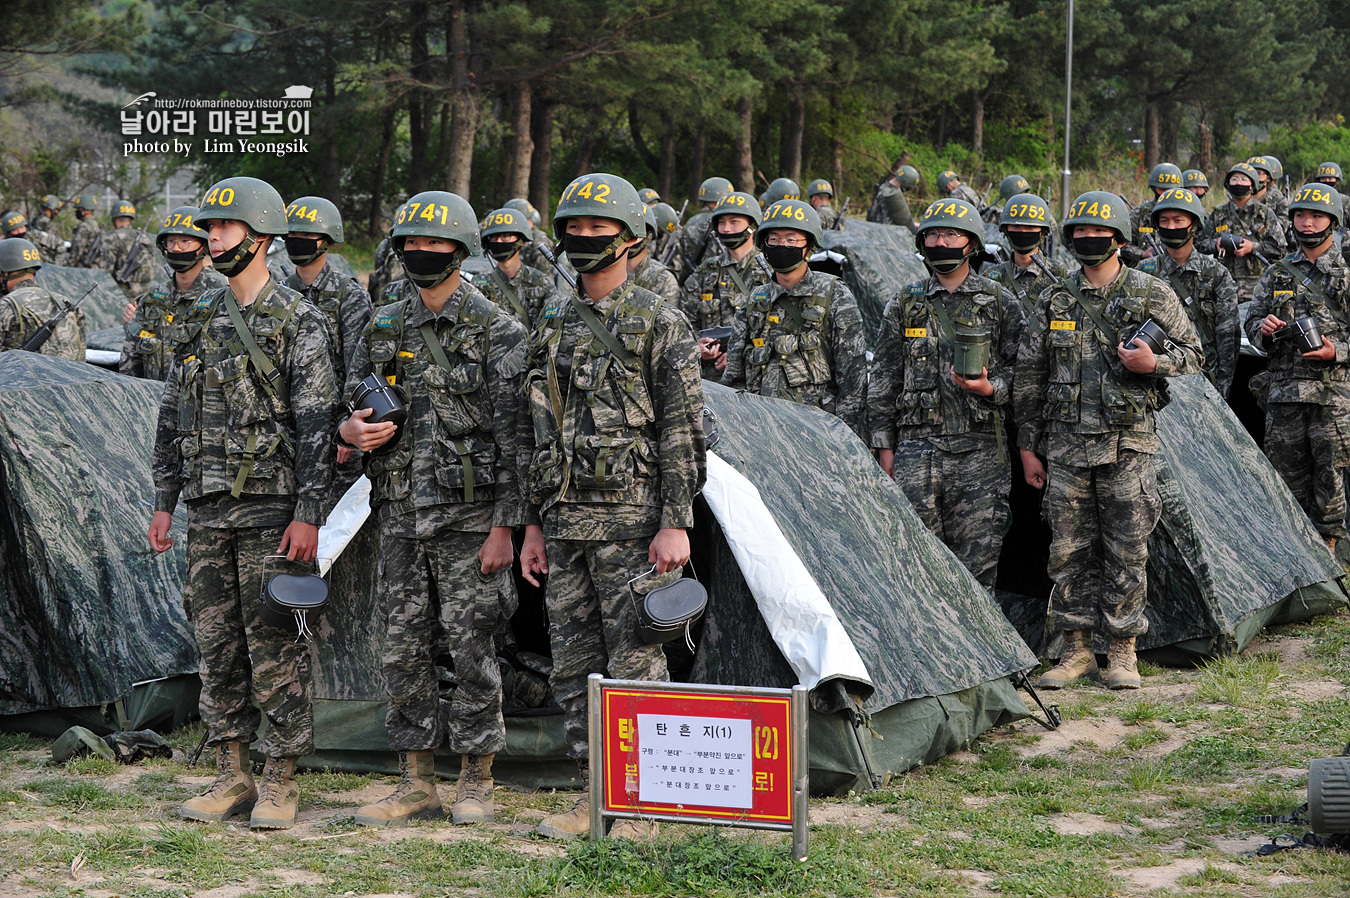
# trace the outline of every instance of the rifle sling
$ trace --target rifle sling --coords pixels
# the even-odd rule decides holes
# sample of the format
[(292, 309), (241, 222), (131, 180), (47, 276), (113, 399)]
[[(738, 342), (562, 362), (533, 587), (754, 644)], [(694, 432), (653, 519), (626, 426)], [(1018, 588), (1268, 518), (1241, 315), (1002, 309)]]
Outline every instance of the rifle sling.
[[(592, 309), (582, 302), (575, 301), (571, 303), (582, 321), (609, 351), (630, 368), (640, 369), (641, 361), (626, 349), (620, 341), (610, 332)], [(616, 299), (617, 307), (637, 285), (630, 283)]]
[(530, 317), (516, 290), (510, 285), (509, 281), (497, 266), (490, 270), (490, 275), (507, 298), (512, 308), (529, 327)]

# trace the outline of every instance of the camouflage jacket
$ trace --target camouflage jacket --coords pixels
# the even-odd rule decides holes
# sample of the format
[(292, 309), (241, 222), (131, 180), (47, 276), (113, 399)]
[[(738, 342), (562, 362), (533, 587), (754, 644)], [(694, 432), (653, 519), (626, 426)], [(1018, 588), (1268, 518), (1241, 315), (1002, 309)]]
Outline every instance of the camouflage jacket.
[[(128, 299), (134, 302), (144, 293), (162, 272), (157, 263), (153, 235), (128, 225), (104, 233), (96, 266), (109, 272), (117, 282)], [(124, 273), (134, 245), (136, 249), (133, 270)]]
[(768, 283), (769, 279), (761, 252), (753, 249), (739, 264), (727, 253), (721, 252), (719, 244), (719, 252), (707, 258), (697, 271), (686, 279), (679, 298), (679, 306), (696, 334), (706, 328), (732, 325), (736, 314), (743, 306), (748, 295), (757, 287)]
[(125, 336), (119, 359), (119, 372), (126, 375), (160, 381), (167, 380), (173, 359), (174, 344), (170, 335), (171, 325), (186, 306), (192, 305), (206, 290), (225, 286), (225, 279), (208, 268), (203, 269), (185, 291), (178, 291), (174, 277), (148, 291), (141, 297), (131, 321), (125, 326)]
[(1022, 306), (1025, 317), (1030, 315), (1044, 290), (1067, 277), (1069, 272), (1065, 265), (1052, 257), (1042, 253), (1040, 260), (1049, 270), (1050, 275), (1034, 263), (1022, 269), (1011, 258), (1000, 263), (986, 263), (980, 272), (982, 276), (994, 281), (1012, 292)]
[(190, 503), (208, 498), (295, 498), (293, 520), (321, 526), (326, 518), (332, 473), (337, 395), (325, 317), (301, 296), (272, 279), (255, 301), (239, 311), (264, 357), (262, 363), (273, 370), (271, 380), (259, 368), (235, 330), (228, 309), (229, 286), (207, 290), (175, 320), (170, 333), (175, 345), (173, 362), (161, 402), (154, 453), (155, 511), (173, 512), (181, 495)]
[[(693, 501), (706, 476), (702, 420), (703, 397), (697, 345), (685, 319), (674, 306), (629, 280), (597, 302), (579, 292), (553, 299), (530, 337), (524, 390), (530, 412), (520, 443), (526, 454), (528, 523), (543, 523), (545, 535), (555, 538), (601, 540), (645, 538), (662, 528), (690, 528), (693, 524)], [(614, 341), (600, 339), (581, 318), (574, 305), (585, 304), (602, 322)]]
[(1154, 237), (1155, 231), (1152, 221), (1152, 212), (1156, 202), (1156, 198), (1151, 198), (1131, 208), (1130, 217), (1131, 239), (1120, 251), (1120, 258), (1126, 264), (1135, 268), (1144, 257), (1144, 251), (1151, 249), (1156, 250)]
[(867, 217), (869, 221), (903, 226), (909, 229), (912, 234), (917, 234), (917, 225), (914, 221), (902, 188), (887, 178), (877, 190)]
[[(1020, 349), (1014, 385), (1014, 416), (1019, 426), (1019, 448), (1037, 451), (1053, 461), (1083, 466), (1115, 461), (1117, 448), (1156, 454), (1155, 412), (1166, 402), (1163, 377), (1199, 373), (1203, 362), (1199, 339), (1178, 298), (1163, 281), (1122, 265), (1119, 276), (1103, 289), (1091, 286), (1081, 270), (1069, 275), (1062, 286), (1047, 288), (1030, 317)], [(1117, 345), (1149, 318), (1164, 329), (1175, 348), (1157, 355), (1157, 368), (1153, 375), (1134, 374), (1125, 369), (1117, 353)], [(1092, 315), (1081, 306), (1070, 290), (1077, 290), (1105, 322), (1108, 332), (1100, 332)]]
[(521, 247), (521, 260), (525, 265), (551, 276), (556, 270), (543, 253), (540, 247), (545, 247), (556, 256), (557, 250), (555, 243), (545, 232), (532, 226), (532, 240)]
[(391, 284), (405, 277), (401, 262), (393, 247), (391, 237), (385, 236), (377, 246), (373, 258), (373, 269), (368, 278), (367, 285), (368, 295), (376, 304), (380, 303), (387, 287)]
[(678, 244), (678, 254), (683, 261), (684, 268), (680, 271), (695, 272), (707, 259), (721, 253), (721, 246), (717, 241), (716, 234), (709, 234), (711, 223), (711, 212), (701, 211), (686, 221), (676, 233)]
[(318, 275), (307, 288), (301, 281), (298, 272), (292, 272), (286, 282), (286, 286), (302, 295), (325, 315), (332, 350), (335, 382), (340, 386), (345, 383), (354, 352), (364, 330), (372, 315), (371, 297), (354, 277), (343, 278), (327, 261)]
[(68, 251), (67, 258), (70, 265), (74, 267), (84, 267), (88, 268), (99, 267), (99, 253), (93, 250), (94, 245), (99, 242), (98, 238), (101, 232), (101, 228), (94, 218), (90, 217), (78, 223), (74, 229), (71, 239), (71, 246)]
[(55, 234), (29, 226), (28, 233), (23, 235), (38, 248), (43, 262), (47, 264), (59, 264), (64, 251), (64, 242)]
[(839, 215), (838, 211), (833, 208), (829, 202), (823, 204), (816, 210), (820, 218), (822, 229), (827, 230), (833, 229)]
[(476, 276), (473, 284), (480, 292), (518, 320), (528, 333), (538, 319), (540, 313), (555, 292), (553, 279), (542, 271), (523, 263), (516, 276), (509, 278), (497, 267)]
[[(1216, 255), (1234, 278), (1240, 280), (1254, 280), (1260, 276), (1264, 267), (1256, 256), (1257, 251), (1272, 260), (1286, 254), (1287, 244), (1284, 227), (1272, 209), (1256, 200), (1250, 200), (1240, 209), (1230, 200), (1215, 208), (1211, 213), (1203, 236), (1196, 238), (1196, 249), (1211, 255)], [(1217, 241), (1227, 232), (1249, 239), (1256, 246), (1253, 253), (1239, 257), (1227, 252), (1219, 254)]]
[(817, 406), (836, 415), (862, 437), (867, 375), (862, 319), (854, 297), (840, 278), (810, 269), (790, 291), (773, 281), (755, 288), (735, 316), (722, 383), (763, 395)]
[[(1010, 406), (1012, 382), (1026, 314), (1014, 295), (993, 280), (971, 274), (953, 292), (943, 288), (935, 276), (909, 285), (888, 302), (884, 310), (867, 389), (867, 416), (872, 448), (894, 448), (898, 440), (931, 439), (947, 451), (964, 451), (980, 444), (1000, 431), (1003, 425), (1002, 410)], [(956, 334), (976, 329), (989, 333), (988, 377), (994, 393), (987, 398), (963, 390), (952, 378)], [(940, 302), (945, 318), (934, 310)]]
[[(0, 298), (0, 351), (19, 349), (55, 315), (69, 299), (55, 295), (33, 281), (24, 281)], [(62, 357), (81, 362), (85, 361), (86, 339), (85, 314), (78, 308), (61, 320), (40, 350), (41, 354)]]
[(633, 281), (641, 287), (659, 295), (665, 300), (679, 307), (680, 287), (673, 273), (665, 266), (654, 259), (649, 248), (646, 258), (632, 272)]
[(1290, 212), (1290, 200), (1274, 182), (1269, 182), (1264, 196), (1254, 197), (1271, 208), (1285, 229), (1287, 238), (1291, 238), (1293, 230)]
[[(351, 398), (361, 380), (374, 372), (403, 390), (409, 415), (397, 442), (389, 449), (365, 453), (365, 471), (371, 482), (371, 504), (380, 511), (381, 520), (444, 506), (460, 506), (450, 527), (459, 531), (484, 532), (494, 526), (516, 527), (525, 521), (517, 469), (520, 452), (517, 446), (524, 409), (521, 387), (527, 331), (509, 310), (500, 307), (464, 281), (437, 314), (428, 309), (412, 282), (401, 281), (407, 287), (399, 300), (381, 306), (357, 341), (343, 396)], [(448, 367), (435, 357), (430, 340), (435, 340)]]
[(1225, 399), (1228, 395), (1235, 375), (1240, 343), (1237, 286), (1230, 274), (1214, 257), (1192, 250), (1187, 262), (1180, 266), (1168, 255), (1143, 260), (1137, 269), (1166, 281), (1181, 301), (1199, 337), (1204, 356), (1203, 373)]
[(950, 192), (951, 198), (963, 200), (970, 203), (982, 216), (987, 207), (982, 198), (974, 189), (963, 183)]
[[(1326, 405), (1332, 400), (1332, 385), (1350, 382), (1350, 270), (1342, 253), (1332, 246), (1312, 263), (1304, 255), (1301, 249), (1270, 267), (1257, 284), (1243, 324), (1250, 342), (1269, 353), (1270, 384), (1268, 398), (1269, 402), (1296, 402)], [(1297, 350), (1293, 338), (1273, 340), (1259, 333), (1261, 321), (1270, 313), (1287, 322), (1286, 332), (1299, 319), (1310, 316), (1316, 320), (1321, 334), (1334, 344), (1336, 355), (1335, 361), (1307, 360)], [(1298, 273), (1290, 273), (1286, 264)]]

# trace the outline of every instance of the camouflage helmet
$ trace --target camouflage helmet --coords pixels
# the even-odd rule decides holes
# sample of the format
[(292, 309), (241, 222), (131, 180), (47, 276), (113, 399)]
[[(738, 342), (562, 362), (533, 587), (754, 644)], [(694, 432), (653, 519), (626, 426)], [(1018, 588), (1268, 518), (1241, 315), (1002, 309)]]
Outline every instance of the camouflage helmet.
[(697, 200), (701, 203), (715, 203), (727, 194), (733, 192), (734, 188), (729, 180), (719, 177), (710, 177), (702, 182), (698, 191)]
[(174, 208), (166, 215), (156, 235), (156, 244), (163, 252), (169, 236), (173, 235), (186, 236), (198, 239), (204, 242), (208, 241), (208, 234), (197, 225), (195, 220), (198, 214), (198, 208), (185, 205)]
[(740, 215), (750, 219), (752, 228), (757, 228), (762, 221), (763, 213), (760, 205), (756, 198), (746, 192), (734, 192), (722, 198), (711, 213), (710, 226), (716, 227), (715, 221), (719, 216), (728, 215)]
[(259, 179), (241, 176), (224, 179), (207, 190), (199, 207), (196, 224), (206, 231), (213, 220), (235, 220), (245, 223), (255, 234), (283, 236), (289, 231), (285, 204), (279, 192), (269, 184)]
[(1296, 211), (1300, 209), (1322, 213), (1331, 217), (1334, 223), (1333, 228), (1339, 227), (1342, 222), (1341, 196), (1335, 189), (1318, 182), (1312, 182), (1304, 185), (1291, 196), (1290, 209), (1290, 219), (1292, 220)]
[(678, 213), (672, 206), (663, 202), (658, 202), (651, 207), (656, 218), (658, 233), (672, 233), (679, 227)]
[(326, 198), (315, 196), (305, 196), (293, 200), (286, 208), (286, 212), (288, 231), (292, 233), (316, 234), (328, 237), (333, 243), (340, 244), (344, 242), (344, 229), (341, 215), (335, 204)]
[(938, 175), (936, 182), (938, 189), (944, 194), (950, 192), (950, 185), (952, 181), (960, 180), (960, 176), (953, 170), (945, 170)]
[(1131, 230), (1128, 207), (1122, 198), (1112, 193), (1104, 191), (1089, 191), (1078, 196), (1069, 209), (1070, 214), (1063, 223), (1062, 232), (1065, 242), (1071, 242), (1073, 228), (1078, 225), (1093, 225), (1116, 230), (1123, 242), (1128, 242), (1131, 237)]
[(21, 237), (12, 237), (0, 240), (0, 273), (9, 273), (33, 269), (39, 269), (42, 265), (40, 252), (33, 243)]
[(937, 200), (931, 203), (920, 218), (915, 236), (916, 242), (922, 243), (924, 233), (935, 228), (949, 228), (961, 231), (970, 236), (972, 245), (983, 248), (985, 233), (982, 220), (976, 209), (968, 202), (957, 199), (947, 198)]
[(1253, 191), (1255, 191), (1260, 184), (1257, 169), (1247, 162), (1238, 162), (1231, 166), (1225, 174), (1224, 181), (1225, 188), (1227, 188), (1231, 177), (1235, 174), (1241, 174), (1250, 179)]
[(503, 207), (516, 209), (524, 213), (532, 225), (536, 227), (540, 226), (542, 221), (542, 217), (538, 210), (526, 199), (517, 197), (507, 201)]
[(1341, 166), (1334, 162), (1328, 161), (1320, 164), (1317, 169), (1315, 175), (1315, 180), (1321, 181), (1326, 178), (1330, 178), (1334, 179), (1334, 183), (1339, 182), (1343, 177)]
[(1149, 175), (1148, 186), (1155, 189), (1165, 190), (1170, 188), (1183, 186), (1182, 172), (1178, 165), (1168, 162), (1162, 162), (1154, 166)]
[(53, 212), (59, 211), (64, 205), (63, 201), (57, 195), (48, 194), (41, 197), (41, 207), (46, 210)]
[(109, 217), (114, 220), (118, 218), (127, 218), (134, 219), (137, 213), (134, 204), (127, 200), (119, 199), (114, 205)]
[(1249, 164), (1259, 171), (1265, 171), (1269, 176), (1270, 180), (1275, 181), (1283, 178), (1284, 174), (1282, 164), (1279, 159), (1271, 155), (1259, 155), (1247, 160)]
[(445, 191), (424, 191), (409, 198), (396, 211), (390, 236), (392, 245), (401, 252), (406, 238), (412, 236), (441, 238), (459, 243), (469, 255), (482, 256), (481, 241), (476, 214), (469, 203), (458, 195)]
[(1028, 194), (1030, 190), (1029, 182), (1022, 176), (1017, 174), (1011, 174), (1002, 179), (999, 185), (999, 195), (1007, 199), (1020, 194)]
[(819, 195), (824, 195), (833, 198), (835, 195), (831, 184), (827, 179), (819, 178), (810, 182), (807, 189), (807, 199)]
[(919, 171), (914, 167), (910, 165), (902, 165), (896, 175), (900, 185), (903, 190), (912, 190), (917, 186), (921, 178)]
[(657, 203), (661, 202), (660, 194), (653, 188), (648, 187), (642, 188), (638, 191), (639, 197), (642, 201), (650, 206), (654, 206)]
[(531, 242), (533, 235), (531, 224), (526, 213), (518, 209), (510, 207), (505, 207), (489, 212), (482, 222), (481, 235), (483, 239), (500, 234), (514, 234), (520, 236), (524, 242)]
[(771, 205), (781, 200), (798, 200), (802, 199), (800, 186), (793, 179), (781, 177), (776, 179), (770, 184), (765, 192), (764, 198), (767, 205)]
[(592, 216), (615, 220), (627, 229), (629, 236), (641, 238), (645, 232), (645, 220), (642, 209), (643, 204), (636, 191), (628, 181), (616, 175), (601, 172), (582, 175), (572, 181), (563, 191), (554, 214), (554, 231), (558, 234), (565, 232), (566, 226), (559, 224), (569, 218)]
[(4, 237), (9, 237), (16, 229), (28, 227), (28, 222), (25, 216), (21, 213), (17, 211), (11, 211), (3, 214), (0, 218), (0, 232), (2, 232)]
[(1192, 191), (1184, 187), (1175, 187), (1167, 190), (1160, 195), (1153, 208), (1151, 215), (1151, 223), (1156, 228), (1158, 224), (1160, 213), (1169, 210), (1176, 210), (1185, 212), (1193, 217), (1197, 226), (1203, 225), (1206, 217), (1206, 212), (1200, 198)]
[(764, 211), (761, 221), (761, 226), (754, 235), (755, 245), (762, 249), (770, 231), (777, 229), (792, 229), (806, 234), (814, 246), (819, 247), (823, 242), (823, 232), (818, 212), (808, 203), (798, 200), (781, 200), (772, 204)]
[(1045, 201), (1037, 195), (1029, 193), (1018, 193), (1009, 198), (1001, 210), (999, 221), (1000, 230), (1010, 225), (1038, 227), (1048, 230), (1050, 226), (1050, 210)]
[(79, 210), (96, 211), (98, 207), (98, 200), (96, 195), (89, 193), (83, 193), (78, 195), (73, 199), (72, 204), (74, 209)]
[(1193, 190), (1197, 188), (1203, 188), (1208, 189), (1210, 185), (1204, 172), (1199, 170), (1191, 169), (1182, 172), (1183, 186), (1188, 189)]

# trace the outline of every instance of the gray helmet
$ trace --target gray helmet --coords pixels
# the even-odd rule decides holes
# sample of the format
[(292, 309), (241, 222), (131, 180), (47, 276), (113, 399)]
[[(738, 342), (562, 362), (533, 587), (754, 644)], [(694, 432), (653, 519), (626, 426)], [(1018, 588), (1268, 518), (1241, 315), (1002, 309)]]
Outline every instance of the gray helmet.
[(774, 203), (765, 210), (761, 222), (761, 226), (754, 235), (755, 245), (762, 250), (769, 231), (777, 229), (792, 229), (806, 234), (816, 248), (823, 244), (823, 232), (818, 212), (807, 203), (800, 200), (781, 200)]
[(1131, 231), (1128, 207), (1120, 196), (1104, 191), (1089, 191), (1077, 197), (1069, 209), (1070, 213), (1062, 225), (1062, 232), (1066, 242), (1072, 242), (1072, 229), (1078, 225), (1095, 225), (1114, 230), (1120, 235), (1122, 242), (1128, 242), (1131, 237)]
[(1188, 170), (1182, 172), (1183, 187), (1193, 191), (1197, 188), (1203, 188), (1208, 189), (1210, 185), (1204, 172), (1192, 169)]
[(1259, 171), (1265, 171), (1273, 182), (1279, 180), (1284, 176), (1282, 164), (1279, 159), (1271, 155), (1254, 156), (1247, 162)]
[(526, 213), (518, 209), (509, 207), (504, 207), (489, 213), (482, 222), (481, 235), (483, 239), (500, 234), (514, 234), (520, 236), (524, 242), (532, 241), (533, 235), (531, 225)]
[(802, 199), (800, 186), (793, 179), (781, 177), (774, 180), (769, 186), (764, 195), (764, 201), (767, 206), (782, 200), (798, 200)]
[(129, 218), (134, 219), (137, 213), (134, 204), (127, 200), (119, 199), (115, 204), (110, 216), (114, 220), (118, 218)]
[(78, 195), (73, 199), (72, 203), (73, 209), (80, 210), (97, 211), (98, 205), (98, 200), (96, 195), (88, 193), (83, 193)]
[(1328, 161), (1320, 164), (1317, 169), (1315, 175), (1315, 180), (1320, 181), (1325, 178), (1331, 178), (1335, 179), (1334, 183), (1338, 183), (1343, 177), (1341, 166), (1334, 162)]
[(645, 233), (645, 220), (642, 203), (635, 188), (626, 180), (616, 175), (601, 172), (583, 175), (573, 180), (563, 191), (554, 214), (554, 233), (563, 234), (567, 226), (559, 224), (569, 218), (591, 216), (616, 220), (627, 229), (629, 236), (641, 238)]
[(1324, 213), (1334, 220), (1333, 228), (1339, 227), (1342, 221), (1341, 196), (1335, 189), (1318, 182), (1312, 182), (1304, 185), (1291, 197), (1290, 210), (1291, 221), (1295, 212), (1300, 209)]
[(937, 178), (936, 183), (939, 190), (944, 194), (950, 193), (950, 183), (955, 180), (960, 180), (960, 176), (953, 170), (947, 170), (940, 173)]
[(1010, 174), (1001, 181), (999, 187), (999, 196), (1009, 199), (1017, 195), (1029, 193), (1030, 189), (1029, 183), (1023, 176), (1016, 174)]
[(27, 228), (29, 223), (23, 214), (17, 211), (5, 212), (0, 218), (0, 232), (4, 237), (8, 237), (16, 230), (20, 228)]
[(807, 189), (807, 199), (819, 195), (824, 195), (832, 198), (835, 196), (831, 183), (825, 179), (819, 178), (810, 182)]
[(715, 203), (727, 194), (734, 190), (732, 183), (727, 179), (719, 177), (711, 177), (703, 181), (698, 191), (697, 200), (701, 203)]
[(1151, 215), (1151, 223), (1156, 228), (1158, 224), (1160, 213), (1169, 210), (1177, 210), (1186, 212), (1194, 218), (1196, 225), (1203, 225), (1206, 217), (1206, 212), (1200, 198), (1192, 191), (1183, 187), (1169, 189), (1160, 195), (1153, 208)]
[(1156, 164), (1149, 175), (1148, 186), (1152, 188), (1164, 190), (1174, 187), (1182, 186), (1182, 172), (1178, 165), (1167, 162)]
[(937, 200), (930, 204), (921, 217), (917, 227), (916, 241), (922, 243), (924, 232), (935, 228), (949, 228), (962, 231), (971, 237), (972, 246), (978, 249), (982, 249), (985, 237), (985, 233), (982, 219), (977, 210), (968, 202), (957, 199), (946, 198)]
[(1018, 193), (1009, 198), (1001, 210), (999, 221), (1000, 230), (1009, 225), (1028, 226), (1050, 229), (1050, 211), (1045, 201), (1039, 196), (1029, 193)]
[(413, 236), (442, 238), (459, 243), (469, 255), (482, 256), (481, 240), (475, 212), (466, 200), (449, 191), (425, 191), (411, 197), (400, 206), (394, 217), (394, 225), (391, 231), (391, 244), (401, 252), (406, 238)]
[(256, 178), (242, 176), (223, 179), (207, 190), (199, 207), (196, 224), (205, 230), (213, 220), (237, 220), (243, 222), (256, 234), (283, 236), (289, 231), (285, 204), (280, 194), (268, 183)]
[(659, 202), (652, 206), (652, 210), (656, 217), (658, 233), (672, 233), (679, 227), (678, 213), (672, 206), (663, 202)]
[(756, 198), (746, 192), (734, 192), (721, 199), (711, 214), (711, 226), (715, 228), (717, 217), (725, 215), (741, 215), (750, 219), (752, 227), (758, 227), (762, 221), (763, 215), (760, 205)]
[(921, 178), (919, 171), (914, 167), (910, 165), (902, 165), (896, 175), (902, 190), (913, 190), (918, 184)]
[(163, 251), (168, 237), (172, 235), (189, 236), (207, 242), (208, 234), (198, 226), (195, 220), (199, 210), (195, 206), (178, 206), (170, 211), (163, 221), (156, 235), (157, 246)]
[(64, 204), (60, 198), (55, 195), (50, 194), (42, 196), (41, 205), (43, 209), (50, 211), (54, 213), (60, 210)]
[(315, 234), (326, 236), (334, 243), (344, 243), (344, 233), (341, 215), (335, 204), (325, 198), (316, 196), (304, 196), (294, 200), (286, 207), (286, 213), (289, 232)]
[(1256, 168), (1248, 162), (1238, 162), (1231, 166), (1226, 173), (1224, 179), (1224, 185), (1226, 189), (1233, 174), (1241, 174), (1250, 179), (1253, 193), (1259, 188), (1259, 176)]
[(539, 227), (542, 221), (542, 217), (538, 210), (526, 199), (517, 197), (507, 201), (504, 205), (505, 208), (512, 208), (523, 212), (534, 227)]
[(0, 273), (10, 273), (32, 269), (37, 271), (42, 265), (40, 252), (32, 242), (20, 237), (0, 240)]
[(654, 188), (646, 187), (639, 190), (639, 197), (642, 201), (650, 206), (653, 206), (662, 201), (660, 195)]
[[(644, 235), (645, 238), (654, 238), (657, 234), (657, 220), (655, 214), (651, 205), (643, 201), (642, 208), (645, 228)], [(634, 248), (640, 251), (640, 247)]]

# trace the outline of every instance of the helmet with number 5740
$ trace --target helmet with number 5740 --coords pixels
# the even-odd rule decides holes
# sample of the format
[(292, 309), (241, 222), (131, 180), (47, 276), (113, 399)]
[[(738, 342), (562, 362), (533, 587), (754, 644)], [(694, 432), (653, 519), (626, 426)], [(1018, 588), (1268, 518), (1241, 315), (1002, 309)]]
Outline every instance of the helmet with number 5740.
[(236, 220), (242, 222), (257, 234), (283, 236), (289, 231), (285, 204), (279, 192), (267, 182), (251, 177), (231, 177), (216, 183), (204, 194), (196, 220), (198, 227), (208, 230), (211, 220)]

